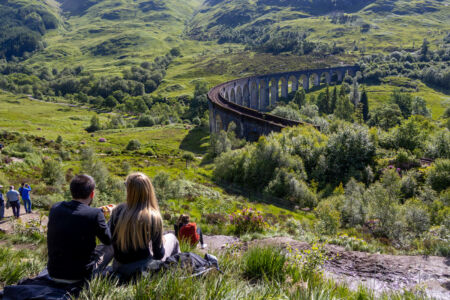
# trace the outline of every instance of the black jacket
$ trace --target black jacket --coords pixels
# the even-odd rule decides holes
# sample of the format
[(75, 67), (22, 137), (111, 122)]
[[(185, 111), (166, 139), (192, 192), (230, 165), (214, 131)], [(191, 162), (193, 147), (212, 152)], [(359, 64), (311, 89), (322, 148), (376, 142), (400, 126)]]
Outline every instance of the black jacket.
[(90, 277), (95, 261), (96, 236), (105, 245), (111, 245), (111, 235), (105, 219), (104, 215), (100, 209), (91, 207), (76, 201), (56, 203), (51, 209), (49, 216), (47, 239), (48, 249), (48, 270), (51, 277), (59, 279), (74, 280), (79, 280)]

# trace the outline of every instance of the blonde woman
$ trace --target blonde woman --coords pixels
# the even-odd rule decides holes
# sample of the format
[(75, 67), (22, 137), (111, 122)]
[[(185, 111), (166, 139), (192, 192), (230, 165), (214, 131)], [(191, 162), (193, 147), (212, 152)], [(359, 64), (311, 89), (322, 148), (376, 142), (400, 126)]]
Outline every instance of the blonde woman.
[(165, 260), (166, 258), (179, 252), (179, 244), (177, 238), (172, 234), (167, 234), (163, 236), (163, 224), (158, 204), (153, 186), (149, 178), (144, 173), (133, 173), (128, 176), (126, 180), (126, 186), (127, 192), (126, 203), (119, 205), (112, 213), (110, 221), (110, 226), (114, 251), (114, 260), (113, 269), (119, 273), (127, 273), (123, 275), (131, 275), (140, 270), (144, 270), (146, 265), (153, 260)]

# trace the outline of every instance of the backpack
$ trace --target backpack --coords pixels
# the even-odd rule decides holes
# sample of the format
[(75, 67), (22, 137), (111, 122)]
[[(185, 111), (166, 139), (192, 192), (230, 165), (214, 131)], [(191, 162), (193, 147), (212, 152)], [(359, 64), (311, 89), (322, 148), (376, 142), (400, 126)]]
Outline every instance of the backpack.
[(192, 246), (195, 246), (198, 242), (200, 238), (198, 233), (197, 232), (197, 227), (196, 223), (189, 223), (187, 224), (182, 226), (179, 230), (179, 239), (188, 241)]

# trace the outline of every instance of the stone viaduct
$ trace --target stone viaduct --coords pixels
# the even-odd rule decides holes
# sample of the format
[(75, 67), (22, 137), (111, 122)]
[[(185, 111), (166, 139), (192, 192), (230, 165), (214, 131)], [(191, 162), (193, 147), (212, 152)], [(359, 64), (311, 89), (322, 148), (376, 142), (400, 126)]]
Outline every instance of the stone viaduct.
[(354, 76), (359, 69), (359, 66), (343, 66), (339, 67), (297, 71), (256, 76), (233, 80), (219, 85), (210, 90), (208, 94), (210, 119), (210, 132), (216, 133), (222, 130), (226, 130), (232, 121), (237, 125), (236, 132), (237, 136), (251, 140), (256, 140), (262, 135), (266, 135), (273, 131), (281, 131), (284, 127), (300, 125), (303, 123), (278, 117), (267, 113), (281, 98), (287, 98), (290, 92), (294, 92), (298, 90), (300, 85), (305, 91), (309, 90), (311, 86), (318, 86), (321, 84), (335, 84), (342, 81), (346, 73)]

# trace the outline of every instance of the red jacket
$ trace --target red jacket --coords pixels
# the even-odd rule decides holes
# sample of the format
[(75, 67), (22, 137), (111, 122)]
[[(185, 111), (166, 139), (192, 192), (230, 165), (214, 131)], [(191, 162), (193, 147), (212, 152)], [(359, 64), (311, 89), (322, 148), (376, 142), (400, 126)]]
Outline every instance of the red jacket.
[(179, 229), (178, 238), (181, 240), (185, 240), (189, 241), (192, 246), (196, 245), (199, 241), (200, 237), (198, 233), (197, 232), (197, 227), (196, 223), (191, 222), (183, 226)]

